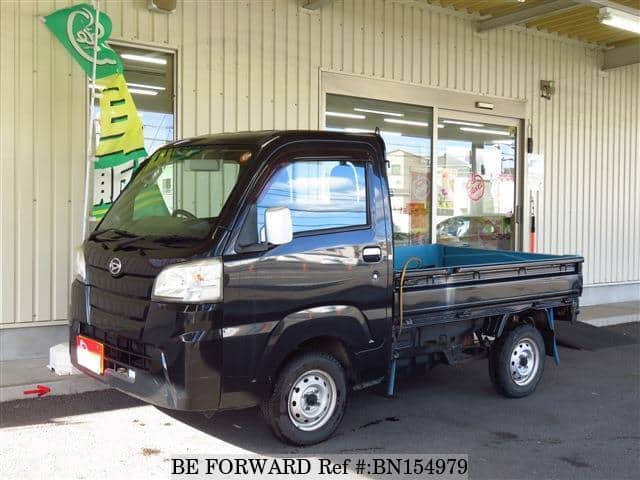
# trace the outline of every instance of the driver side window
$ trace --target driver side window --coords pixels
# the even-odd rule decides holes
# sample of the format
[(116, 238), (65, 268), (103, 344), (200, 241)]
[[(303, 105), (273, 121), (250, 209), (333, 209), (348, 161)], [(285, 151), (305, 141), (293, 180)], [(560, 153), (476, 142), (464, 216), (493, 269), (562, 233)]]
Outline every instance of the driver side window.
[[(327, 159), (317, 160), (308, 160), (304, 159), (285, 163), (276, 170), (259, 196), (256, 205), (257, 233), (263, 232), (265, 212), (268, 208), (286, 206), (291, 212), (293, 233), (350, 227), (362, 226), (368, 224), (367, 211), (367, 188), (365, 162)], [(258, 240), (265, 240), (259, 236)]]

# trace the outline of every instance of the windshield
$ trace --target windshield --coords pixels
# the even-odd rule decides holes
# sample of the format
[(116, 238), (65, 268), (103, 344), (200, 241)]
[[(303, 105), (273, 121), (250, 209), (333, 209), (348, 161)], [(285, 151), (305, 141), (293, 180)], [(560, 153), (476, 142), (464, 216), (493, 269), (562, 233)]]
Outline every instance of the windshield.
[(220, 146), (186, 147), (160, 149), (142, 165), (141, 169), (107, 213), (96, 232), (115, 230), (143, 237), (162, 236), (197, 239), (203, 239), (210, 235), (221, 210), (238, 179), (241, 171), (251, 156), (251, 152), (246, 149), (234, 149)]

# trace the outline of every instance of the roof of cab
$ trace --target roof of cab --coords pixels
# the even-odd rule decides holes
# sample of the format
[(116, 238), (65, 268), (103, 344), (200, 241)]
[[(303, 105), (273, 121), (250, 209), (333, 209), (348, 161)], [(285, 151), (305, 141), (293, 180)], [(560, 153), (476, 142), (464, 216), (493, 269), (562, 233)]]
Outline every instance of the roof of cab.
[(225, 133), (205, 135), (184, 139), (171, 143), (170, 146), (194, 146), (217, 145), (246, 145), (258, 149), (263, 147), (277, 139), (283, 142), (301, 140), (339, 140), (362, 141), (372, 144), (382, 145), (381, 137), (375, 133), (355, 133), (328, 131), (308, 130), (269, 130), (263, 131)]

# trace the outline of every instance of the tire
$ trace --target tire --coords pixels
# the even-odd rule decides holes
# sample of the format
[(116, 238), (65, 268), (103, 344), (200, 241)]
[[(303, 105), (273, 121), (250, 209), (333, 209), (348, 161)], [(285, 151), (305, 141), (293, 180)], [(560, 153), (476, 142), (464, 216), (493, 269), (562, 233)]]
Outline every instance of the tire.
[(344, 415), (347, 397), (347, 384), (345, 370), (339, 361), (327, 353), (311, 352), (295, 357), (284, 366), (279, 375), (271, 395), (262, 402), (261, 408), (264, 419), (276, 437), (287, 443), (298, 446), (312, 445), (326, 440), (335, 432)]
[(489, 356), (489, 372), (491, 381), (498, 393), (511, 398), (519, 398), (527, 396), (534, 392), (543, 374), (546, 356), (544, 341), (539, 331), (531, 325), (521, 325), (505, 333), (494, 343)]

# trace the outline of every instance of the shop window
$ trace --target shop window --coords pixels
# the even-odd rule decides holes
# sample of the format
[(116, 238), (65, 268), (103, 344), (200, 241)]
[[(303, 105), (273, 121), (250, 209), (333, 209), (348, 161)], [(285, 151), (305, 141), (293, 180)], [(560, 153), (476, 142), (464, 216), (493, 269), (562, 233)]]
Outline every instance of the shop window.
[(325, 125), (328, 130), (348, 132), (373, 132), (378, 128), (386, 146), (388, 169), (395, 243), (401, 245), (425, 244), (431, 242), (431, 188), (432, 162), (431, 158), (432, 142), (432, 109), (428, 107), (331, 94), (326, 95)]
[[(174, 81), (174, 54), (168, 52), (151, 50), (110, 42), (110, 46), (119, 54), (123, 63), (125, 79), (143, 124), (144, 140), (146, 152), (150, 155), (161, 146), (175, 140)], [(96, 100), (95, 116), (96, 120), (100, 118), (99, 104)], [(99, 139), (100, 127), (99, 122), (96, 122), (96, 143)], [(101, 95), (98, 89), (97, 96)]]

